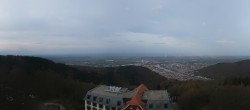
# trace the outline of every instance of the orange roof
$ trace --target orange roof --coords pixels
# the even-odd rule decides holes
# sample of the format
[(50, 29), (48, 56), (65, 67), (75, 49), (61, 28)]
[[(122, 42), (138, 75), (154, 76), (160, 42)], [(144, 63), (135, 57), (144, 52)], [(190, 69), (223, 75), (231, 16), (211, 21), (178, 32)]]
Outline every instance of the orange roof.
[(149, 89), (144, 85), (142, 84), (136, 88), (136, 91), (131, 100), (127, 102), (127, 104), (132, 105), (137, 105), (141, 106), (144, 110), (146, 109), (145, 105), (142, 101), (143, 92)]

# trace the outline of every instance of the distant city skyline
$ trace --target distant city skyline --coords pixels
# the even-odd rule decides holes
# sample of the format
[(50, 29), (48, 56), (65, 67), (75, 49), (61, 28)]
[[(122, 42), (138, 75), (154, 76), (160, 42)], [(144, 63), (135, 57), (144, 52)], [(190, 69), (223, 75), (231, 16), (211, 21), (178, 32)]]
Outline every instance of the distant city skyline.
[(22, 55), (116, 55), (172, 56), (176, 55), (185, 56), (250, 56), (250, 0), (156, 0), (0, 0), (0, 54), (5, 55), (7, 54)]

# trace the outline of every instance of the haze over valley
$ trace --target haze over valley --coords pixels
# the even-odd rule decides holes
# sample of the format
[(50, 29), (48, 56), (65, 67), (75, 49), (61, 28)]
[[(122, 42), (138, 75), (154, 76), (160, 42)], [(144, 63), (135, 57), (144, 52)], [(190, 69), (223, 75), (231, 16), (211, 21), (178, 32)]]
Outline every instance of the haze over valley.
[(202, 76), (198, 76), (194, 74), (194, 72), (205, 67), (207, 67), (214, 64), (221, 63), (230, 63), (242, 60), (249, 59), (250, 57), (245, 56), (239, 57), (231, 57), (224, 57), (220, 57), (190, 56), (186, 56), (158, 57), (147, 57), (125, 56), (102, 56), (104, 57), (98, 56), (89, 57), (79, 56), (50, 56), (45, 57), (59, 63), (64, 63), (68, 65), (86, 66), (91, 67), (110, 67), (129, 66), (133, 66), (131, 65), (145, 67), (169, 79), (175, 79), (183, 81), (184, 80), (198, 79), (203, 80), (208, 80), (213, 78), (211, 78)]

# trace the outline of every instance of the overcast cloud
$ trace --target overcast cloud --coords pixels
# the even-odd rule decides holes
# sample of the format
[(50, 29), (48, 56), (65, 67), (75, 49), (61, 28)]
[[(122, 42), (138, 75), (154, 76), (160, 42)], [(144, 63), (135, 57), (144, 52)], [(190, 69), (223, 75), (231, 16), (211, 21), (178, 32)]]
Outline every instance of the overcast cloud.
[(118, 54), (138, 54), (161, 55), (250, 55), (250, 0), (0, 0), (0, 54), (63, 54), (107, 54), (111, 53)]

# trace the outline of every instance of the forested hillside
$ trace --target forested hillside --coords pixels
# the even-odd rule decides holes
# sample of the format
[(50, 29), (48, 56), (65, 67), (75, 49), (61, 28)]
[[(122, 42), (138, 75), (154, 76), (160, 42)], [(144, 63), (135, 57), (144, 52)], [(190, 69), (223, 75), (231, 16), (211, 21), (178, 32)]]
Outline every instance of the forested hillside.
[(83, 79), (81, 80), (91, 81), (96, 84), (102, 84), (115, 85), (129, 87), (133, 88), (142, 83), (146, 85), (151, 89), (157, 89), (159, 88), (159, 84), (166, 80), (166, 78), (146, 68), (137, 66), (124, 66), (118, 67), (98, 68), (93, 68), (81, 66), (72, 66), (76, 68), (77, 68), (83, 72), (87, 72), (91, 73), (90, 76), (86, 77), (81, 76), (82, 75), (84, 74), (78, 74), (81, 75), (77, 77), (86, 78), (88, 79)]
[(154, 89), (158, 88), (160, 83), (166, 79), (160, 75), (156, 74), (148, 69), (141, 67), (131, 66), (127, 67), (109, 68), (72, 67), (62, 64), (55, 63), (49, 60), (41, 58), (36, 57), (16, 56), (0, 56), (0, 110), (14, 110), (18, 109), (21, 110), (37, 109), (36, 107), (42, 102), (53, 100), (57, 100), (57, 102), (62, 104), (66, 106), (67, 108), (82, 109), (83, 105), (82, 100), (86, 92), (92, 88), (99, 84), (116, 85), (128, 87), (134, 87), (142, 83), (143, 83), (149, 87)]
[[(42, 103), (47, 102), (54, 101), (63, 105), (68, 109), (77, 110), (83, 110), (83, 97), (87, 91), (99, 84), (115, 85), (133, 88), (141, 83), (143, 83), (151, 89), (166, 89), (174, 96), (179, 96), (177, 103), (180, 110), (237, 110), (235, 109), (244, 110), (250, 110), (250, 77), (240, 76), (235, 77), (231, 76), (227, 78), (217, 80), (199, 81), (188, 81), (182, 82), (175, 80), (168, 80), (146, 68), (135, 66), (114, 67), (104, 68), (97, 68), (78, 66), (68, 66), (63, 64), (59, 64), (43, 58), (19, 56), (0, 56), (0, 110), (39, 110), (39, 107)], [(239, 66), (227, 67), (230, 71), (239, 70), (234, 67), (245, 68), (245, 70), (241, 72), (247, 73), (248, 69), (245, 65), (247, 61), (242, 61), (232, 65), (241, 65)], [(217, 67), (218, 70), (224, 70)]]
[(214, 79), (224, 79), (230, 77), (244, 77), (248, 76), (249, 78), (250, 74), (250, 60), (244, 60), (242, 61), (241, 61), (233, 63), (220, 63), (203, 68), (199, 70), (194, 74), (198, 75), (203, 76)]
[[(177, 102), (179, 109), (180, 110), (250, 110), (250, 78), (244, 77), (236, 77), (238, 78), (233, 78), (225, 79), (224, 81), (220, 81), (218, 82), (213, 80), (207, 81), (196, 81), (174, 82), (169, 82), (164, 85), (168, 85), (168, 90), (172, 95), (180, 97), (179, 98)], [(167, 86), (161, 86), (164, 90)]]
[(63, 64), (56, 64), (53, 62), (45, 59), (34, 57), (10, 56), (0, 56), (0, 110), (14, 110), (21, 109), (25, 110), (32, 109), (37, 109), (37, 105), (41, 102), (52, 100), (59, 100), (60, 103), (70, 103), (66, 106), (71, 107), (73, 106), (77, 108), (82, 106), (78, 106), (78, 102), (80, 102), (85, 92), (95, 86), (94, 84), (88, 83), (81, 81), (77, 80), (74, 76), (82, 73), (76, 69), (67, 66)]
[(174, 95), (179, 96), (178, 104), (181, 110), (250, 110), (250, 105), (249, 107), (250, 101), (250, 60), (244, 60), (239, 62), (231, 63), (221, 63), (204, 68), (197, 71), (195, 75), (205, 76), (212, 79), (207, 81), (195, 81), (177, 82), (179, 81), (173, 82), (168, 82), (160, 87), (166, 88)]

